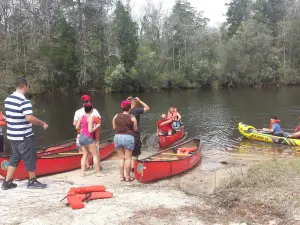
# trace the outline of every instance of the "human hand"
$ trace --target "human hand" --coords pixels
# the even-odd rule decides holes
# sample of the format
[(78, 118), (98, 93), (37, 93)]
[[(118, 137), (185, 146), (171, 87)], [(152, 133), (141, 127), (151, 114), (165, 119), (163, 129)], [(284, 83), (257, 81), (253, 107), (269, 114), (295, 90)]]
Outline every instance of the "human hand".
[(48, 124), (44, 122), (42, 127), (46, 130), (48, 128)]
[(134, 98), (135, 102), (140, 103), (141, 100), (137, 97)]

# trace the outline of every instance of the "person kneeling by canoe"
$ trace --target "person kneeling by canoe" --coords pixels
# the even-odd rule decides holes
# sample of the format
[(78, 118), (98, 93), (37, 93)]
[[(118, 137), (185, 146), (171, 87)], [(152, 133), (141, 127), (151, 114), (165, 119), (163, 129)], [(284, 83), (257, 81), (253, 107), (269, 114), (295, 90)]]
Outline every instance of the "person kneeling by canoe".
[[(300, 139), (300, 125), (299, 125), (295, 128), (294, 133), (291, 134), (286, 137), (291, 138)], [(298, 117), (298, 120), (300, 120), (300, 117)]]
[(281, 136), (279, 135), (283, 133), (282, 129), (281, 131), (280, 123), (279, 125), (280, 120), (275, 116), (271, 116), (270, 119), (270, 126), (269, 130), (268, 128), (263, 128), (263, 131), (277, 136)]
[(157, 124), (157, 136), (162, 135), (164, 136), (169, 135), (169, 136), (172, 135), (172, 129), (171, 122), (172, 124), (172, 119), (168, 118), (167, 118), (165, 114), (162, 114), (160, 119)]

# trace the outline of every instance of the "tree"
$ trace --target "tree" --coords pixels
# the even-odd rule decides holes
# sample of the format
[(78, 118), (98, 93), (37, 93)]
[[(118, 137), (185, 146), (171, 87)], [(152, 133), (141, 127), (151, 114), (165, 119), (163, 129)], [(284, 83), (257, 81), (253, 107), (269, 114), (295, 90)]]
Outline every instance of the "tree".
[(129, 72), (134, 65), (134, 63), (137, 57), (138, 39), (138, 30), (137, 23), (132, 20), (129, 10), (125, 8), (121, 1), (118, 1), (116, 6), (115, 13), (114, 26), (115, 24), (115, 33), (117, 38), (119, 50), (120, 50), (121, 60), (123, 63), (126, 71)]

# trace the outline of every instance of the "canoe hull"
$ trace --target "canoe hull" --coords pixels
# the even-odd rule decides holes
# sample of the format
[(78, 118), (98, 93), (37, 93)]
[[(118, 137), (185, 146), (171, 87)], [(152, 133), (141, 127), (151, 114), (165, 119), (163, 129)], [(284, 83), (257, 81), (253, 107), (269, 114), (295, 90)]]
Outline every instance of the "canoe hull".
[(171, 145), (180, 140), (184, 135), (184, 128), (181, 129), (181, 130), (174, 134), (170, 136), (159, 136), (159, 140), (158, 140), (160, 148), (166, 148)]
[[(76, 154), (72, 155), (65, 155), (51, 158), (47, 158), (49, 156), (41, 156), (37, 158), (36, 165), (37, 170), (36, 171), (36, 176), (41, 176), (64, 172), (80, 168), (80, 163), (82, 154)], [(112, 140), (108, 142), (107, 139), (108, 144), (99, 148), (100, 158), (102, 160), (106, 158), (112, 154), (115, 150), (115, 146)], [(25, 168), (23, 161), (21, 160), (17, 168), (13, 178), (19, 180), (28, 179), (28, 174)], [(6, 176), (8, 164), (9, 164), (9, 157), (0, 157), (0, 175), (4, 177)]]
[(300, 139), (294, 139), (276, 136), (269, 134), (264, 134), (256, 131), (255, 127), (251, 126), (245, 124), (240, 122), (238, 125), (238, 129), (241, 135), (246, 138), (252, 140), (265, 142), (269, 143), (280, 144), (295, 146), (300, 146)]
[[(136, 180), (137, 180), (142, 183), (148, 183), (157, 180), (173, 176), (184, 172), (194, 167), (201, 159), (203, 145), (199, 144), (198, 148), (194, 153), (194, 154), (186, 158), (179, 159), (177, 160), (167, 161), (163, 159), (160, 161), (158, 161), (136, 160), (134, 166), (135, 176)], [(182, 145), (178, 145), (179, 147)]]

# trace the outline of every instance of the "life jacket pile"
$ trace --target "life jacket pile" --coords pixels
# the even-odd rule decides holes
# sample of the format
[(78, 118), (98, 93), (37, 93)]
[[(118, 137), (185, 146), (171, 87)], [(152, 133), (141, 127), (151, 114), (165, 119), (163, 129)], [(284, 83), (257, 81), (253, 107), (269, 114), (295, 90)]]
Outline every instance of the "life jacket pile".
[(80, 209), (85, 207), (84, 203), (82, 202), (87, 202), (91, 200), (107, 198), (112, 198), (113, 194), (110, 192), (106, 191), (106, 187), (103, 185), (96, 185), (94, 186), (89, 186), (83, 187), (71, 188), (68, 192), (66, 197), (68, 202), (68, 206), (75, 210), (76, 209)]
[(197, 150), (197, 147), (193, 147), (191, 148), (178, 148), (177, 151), (177, 155), (181, 156), (185, 156), (184, 157), (189, 155), (191, 153)]

